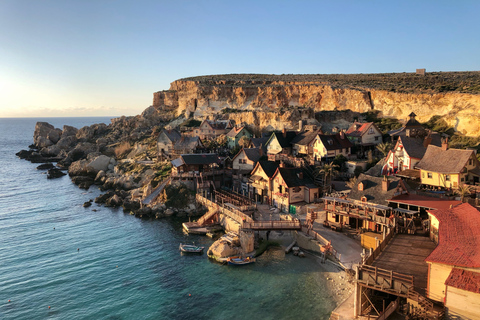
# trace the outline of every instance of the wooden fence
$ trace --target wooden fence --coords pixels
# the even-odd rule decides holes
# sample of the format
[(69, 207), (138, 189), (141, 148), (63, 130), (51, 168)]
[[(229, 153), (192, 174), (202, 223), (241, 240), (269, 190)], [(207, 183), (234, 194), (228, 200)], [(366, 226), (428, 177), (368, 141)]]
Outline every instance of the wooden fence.
[(385, 248), (390, 240), (393, 238), (394, 234), (393, 229), (390, 229), (390, 231), (385, 238), (378, 246), (375, 250), (371, 251), (370, 254), (364, 256), (362, 260), (362, 265), (371, 265), (373, 262), (380, 254)]

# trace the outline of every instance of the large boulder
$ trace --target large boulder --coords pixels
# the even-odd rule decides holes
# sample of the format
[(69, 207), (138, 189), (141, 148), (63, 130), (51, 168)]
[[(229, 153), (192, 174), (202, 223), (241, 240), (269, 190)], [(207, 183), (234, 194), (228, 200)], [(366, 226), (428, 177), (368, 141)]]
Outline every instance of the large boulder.
[(75, 135), (71, 135), (67, 136), (63, 135), (62, 136), (56, 145), (57, 147), (64, 150), (69, 149), (74, 146), (77, 141), (77, 139)]
[(48, 139), (54, 144), (55, 144), (60, 140), (62, 132), (60, 129), (52, 129), (47, 135), (47, 139)]
[(37, 122), (35, 127), (34, 134), (34, 145), (39, 148), (49, 147), (57, 142), (60, 138), (62, 131), (56, 128), (50, 124), (46, 122)]
[(92, 161), (88, 164), (89, 169), (93, 170), (96, 174), (97, 173), (101, 171), (106, 171), (110, 168), (108, 168), (111, 162), (111, 158), (107, 156), (103, 155), (101, 155), (97, 157)]
[(62, 133), (62, 137), (76, 136), (75, 135), (77, 134), (78, 130), (77, 128), (71, 126), (65, 125), (64, 125)]

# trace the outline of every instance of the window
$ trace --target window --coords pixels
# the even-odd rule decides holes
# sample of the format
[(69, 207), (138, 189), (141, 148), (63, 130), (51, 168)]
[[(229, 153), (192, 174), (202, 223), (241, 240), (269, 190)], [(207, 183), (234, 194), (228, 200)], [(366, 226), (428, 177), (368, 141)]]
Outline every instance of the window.
[(374, 134), (374, 129), (372, 128), (369, 129), (369, 134)]
[(450, 181), (450, 175), (445, 175), (445, 179), (446, 181)]
[(461, 182), (464, 182), (464, 177), (462, 177), (461, 180)]
[(282, 187), (281, 184), (278, 188), (280, 193), (282, 193)]
[(379, 140), (379, 136), (376, 136), (374, 137), (376, 142), (377, 141)]
[(427, 177), (430, 179), (432, 179), (432, 173), (428, 172), (430, 173), (427, 173)]
[(422, 178), (425, 178), (425, 174), (426, 173), (422, 172)]
[(473, 160), (471, 159), (469, 159), (469, 165), (472, 165)]

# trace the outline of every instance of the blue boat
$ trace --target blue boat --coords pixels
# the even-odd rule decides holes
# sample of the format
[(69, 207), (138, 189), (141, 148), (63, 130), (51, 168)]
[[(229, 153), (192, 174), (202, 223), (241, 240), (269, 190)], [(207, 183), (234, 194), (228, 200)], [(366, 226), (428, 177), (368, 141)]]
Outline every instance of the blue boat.
[(234, 257), (230, 257), (227, 259), (227, 263), (230, 265), (246, 265), (255, 262), (255, 258), (248, 257), (244, 258), (238, 257), (240, 256), (236, 256)]

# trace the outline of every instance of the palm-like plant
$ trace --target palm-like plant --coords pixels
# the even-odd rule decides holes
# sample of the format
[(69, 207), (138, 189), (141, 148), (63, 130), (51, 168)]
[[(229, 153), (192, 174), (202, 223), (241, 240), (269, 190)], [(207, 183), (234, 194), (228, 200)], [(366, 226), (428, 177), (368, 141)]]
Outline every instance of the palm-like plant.
[(332, 178), (334, 175), (338, 174), (339, 171), (337, 170), (338, 166), (334, 164), (326, 164), (319, 168), (317, 174), (320, 174), (324, 176), (324, 186), (328, 186), (331, 184)]
[(471, 194), (472, 187), (470, 185), (464, 184), (462, 185), (460, 185), (458, 189), (455, 190), (455, 194), (459, 195), (461, 199), (461, 203), (462, 201), (463, 203), (466, 196)]
[(376, 146), (377, 150), (378, 150), (386, 157), (391, 149), (393, 148), (393, 145), (389, 142), (382, 142)]

